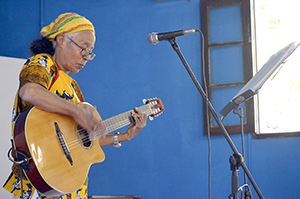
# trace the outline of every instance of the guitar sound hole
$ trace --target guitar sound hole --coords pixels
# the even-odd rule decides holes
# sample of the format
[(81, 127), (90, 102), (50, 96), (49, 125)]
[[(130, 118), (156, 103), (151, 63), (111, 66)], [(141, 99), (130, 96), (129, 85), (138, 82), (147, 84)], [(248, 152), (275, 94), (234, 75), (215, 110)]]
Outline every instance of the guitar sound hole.
[(79, 126), (77, 127), (78, 133), (78, 137), (80, 141), (81, 144), (85, 147), (90, 147), (92, 143), (91, 139), (87, 131)]

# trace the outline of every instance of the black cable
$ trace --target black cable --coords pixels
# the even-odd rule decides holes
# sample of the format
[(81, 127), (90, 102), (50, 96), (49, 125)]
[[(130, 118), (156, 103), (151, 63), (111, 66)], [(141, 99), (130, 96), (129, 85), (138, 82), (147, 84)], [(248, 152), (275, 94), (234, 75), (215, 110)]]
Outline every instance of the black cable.
[[(209, 199), (211, 199), (211, 138), (210, 132), (209, 117), (208, 98), (208, 96), (205, 101), (206, 109), (206, 116), (207, 128), (208, 146), (208, 158), (209, 176), (209, 184), (208, 182), (209, 190)], [(202, 72), (204, 87), (204, 91), (206, 95), (207, 96), (208, 90), (206, 78), (205, 73), (206, 75), (206, 70), (204, 52), (204, 34), (199, 30), (197, 29), (195, 30), (201, 34), (201, 42), (202, 46), (201, 50), (202, 58)]]

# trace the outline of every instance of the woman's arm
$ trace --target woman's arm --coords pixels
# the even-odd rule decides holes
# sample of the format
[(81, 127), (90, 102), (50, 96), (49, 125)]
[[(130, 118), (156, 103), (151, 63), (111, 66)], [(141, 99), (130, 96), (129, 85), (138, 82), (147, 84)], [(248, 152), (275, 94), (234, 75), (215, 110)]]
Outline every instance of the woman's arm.
[(57, 96), (40, 85), (40, 84), (28, 82), (19, 90), (19, 95), (21, 99), (27, 102), (40, 109), (45, 111), (58, 113), (72, 117), (81, 127), (85, 129), (89, 132), (93, 132), (93, 129), (99, 129), (99, 133), (105, 136), (106, 130), (103, 124), (97, 120), (94, 116), (94, 112), (96, 109), (92, 107), (94, 110), (89, 109), (85, 106), (77, 106), (77, 104), (72, 103)]
[[(128, 130), (119, 134), (118, 137), (119, 142), (122, 142), (129, 141), (133, 138), (146, 126), (147, 116), (146, 114), (142, 114), (140, 110), (136, 108), (135, 107), (135, 112), (134, 110), (131, 114), (134, 119), (134, 122), (129, 125)], [(114, 135), (110, 134), (111, 135), (107, 135), (100, 138), (99, 141), (100, 146), (106, 146), (114, 144)]]

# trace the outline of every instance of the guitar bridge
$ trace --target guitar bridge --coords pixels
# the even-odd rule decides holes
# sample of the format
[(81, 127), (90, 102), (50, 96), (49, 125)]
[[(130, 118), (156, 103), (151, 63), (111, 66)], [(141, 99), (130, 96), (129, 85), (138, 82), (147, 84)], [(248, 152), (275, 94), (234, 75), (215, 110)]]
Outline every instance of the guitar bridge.
[(54, 125), (55, 123), (55, 127), (58, 139), (59, 139), (61, 146), (66, 157), (72, 166), (73, 166), (73, 162), (72, 158), (70, 154), (70, 151), (67, 145), (64, 137), (62, 132), (61, 132), (59, 127), (57, 123), (55, 121)]

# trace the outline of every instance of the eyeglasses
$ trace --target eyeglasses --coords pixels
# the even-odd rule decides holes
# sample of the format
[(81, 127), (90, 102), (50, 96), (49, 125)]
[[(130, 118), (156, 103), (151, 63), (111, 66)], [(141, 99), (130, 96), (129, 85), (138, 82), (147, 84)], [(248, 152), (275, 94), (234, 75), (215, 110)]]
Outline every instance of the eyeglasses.
[(90, 52), (91, 51), (86, 48), (84, 48), (79, 45), (69, 37), (68, 37), (71, 41), (81, 49), (81, 52), (80, 52), (83, 57), (87, 56), (89, 59), (89, 60), (93, 60), (96, 56), (95, 54)]

